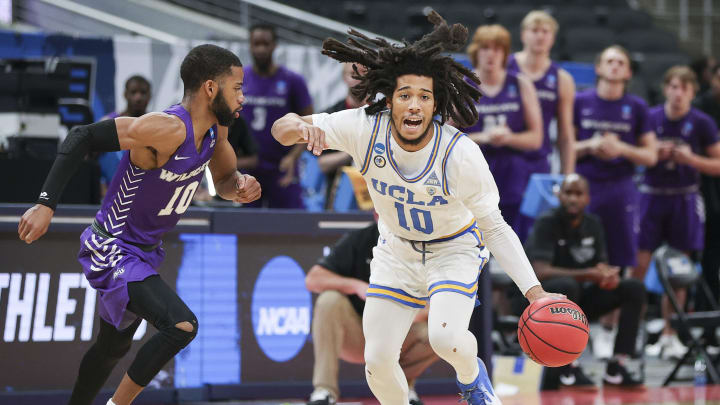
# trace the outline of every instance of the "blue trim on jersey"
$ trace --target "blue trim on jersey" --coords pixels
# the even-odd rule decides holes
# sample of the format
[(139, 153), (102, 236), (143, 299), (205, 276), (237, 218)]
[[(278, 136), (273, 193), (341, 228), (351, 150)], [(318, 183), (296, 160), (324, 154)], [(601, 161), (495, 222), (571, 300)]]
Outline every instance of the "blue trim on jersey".
[(466, 135), (460, 131), (457, 131), (453, 136), (453, 138), (449, 144), (442, 162), (442, 187), (444, 195), (448, 196), (450, 195), (449, 188), (447, 181), (446, 168), (449, 156), (460, 137)]
[(380, 116), (381, 113), (377, 113), (375, 116), (375, 123), (371, 132), (371, 136), (363, 165), (360, 171), (361, 175), (365, 174), (369, 168), (372, 154), (373, 147), (375, 143), (377, 137), (380, 121), (381, 121)]
[(424, 308), (429, 298), (425, 297), (418, 298), (411, 295), (400, 289), (393, 288), (375, 284), (369, 284), (366, 294), (367, 297), (374, 297), (390, 299), (410, 307), (417, 308)]
[(395, 162), (390, 149), (390, 139), (391, 133), (390, 122), (389, 120), (386, 135), (386, 154), (391, 166), (404, 181), (410, 183), (414, 183), (420, 180), (429, 173), (432, 168), (438, 152), (440, 143), (440, 139), (442, 135), (442, 128), (437, 123), (433, 121), (435, 136), (432, 152), (426, 166), (420, 174), (411, 179), (405, 178), (397, 166), (396, 162)]
[(476, 221), (473, 220), (471, 223), (452, 234), (428, 241), (427, 243), (432, 243), (443, 242), (451, 240), (459, 237), (464, 235), (464, 234), (476, 231), (478, 229)]
[(427, 289), (431, 297), (436, 293), (445, 291), (457, 293), (464, 295), (468, 297), (473, 298), (477, 295), (478, 283), (477, 279), (472, 282), (467, 284), (456, 281), (449, 280), (445, 280), (434, 283)]

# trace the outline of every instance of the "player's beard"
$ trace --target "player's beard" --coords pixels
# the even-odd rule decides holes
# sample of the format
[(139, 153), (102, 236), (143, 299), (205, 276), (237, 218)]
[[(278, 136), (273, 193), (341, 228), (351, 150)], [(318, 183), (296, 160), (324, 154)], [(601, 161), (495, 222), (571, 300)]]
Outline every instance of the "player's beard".
[(232, 125), (235, 119), (235, 112), (230, 109), (224, 98), (223, 92), (222, 88), (220, 88), (217, 95), (211, 104), (211, 110), (216, 117), (219, 125), (228, 127)]
[(391, 106), (391, 122), (394, 130), (397, 136), (402, 143), (409, 146), (416, 146), (422, 143), (429, 135), (429, 131), (432, 121), (428, 123), (425, 129), (422, 134), (418, 137), (414, 139), (407, 138), (402, 135), (396, 124), (393, 113), (393, 109)]

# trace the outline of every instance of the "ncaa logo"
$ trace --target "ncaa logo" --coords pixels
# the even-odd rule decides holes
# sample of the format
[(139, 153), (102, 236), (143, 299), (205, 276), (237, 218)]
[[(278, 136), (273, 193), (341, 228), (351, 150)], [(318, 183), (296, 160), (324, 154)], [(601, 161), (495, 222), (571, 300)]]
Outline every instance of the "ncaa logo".
[(373, 148), (376, 154), (384, 154), (385, 150), (385, 146), (381, 143), (376, 143)]
[(632, 111), (631, 106), (629, 105), (623, 105), (621, 109), (622, 118), (624, 119), (628, 119), (631, 117)]
[(276, 83), (276, 92), (282, 95), (286, 94), (287, 92), (287, 84), (286, 82), (281, 80)]
[(295, 357), (305, 344), (311, 329), (312, 302), (310, 293), (305, 287), (305, 274), (301, 267), (292, 259), (286, 256), (277, 256), (267, 262), (258, 275), (254, 288), (251, 306), (253, 330), (258, 344), (267, 357), (277, 362), (287, 361)]
[(548, 75), (546, 79), (546, 86), (550, 88), (555, 88), (556, 83), (556, 79), (555, 75), (551, 75)]

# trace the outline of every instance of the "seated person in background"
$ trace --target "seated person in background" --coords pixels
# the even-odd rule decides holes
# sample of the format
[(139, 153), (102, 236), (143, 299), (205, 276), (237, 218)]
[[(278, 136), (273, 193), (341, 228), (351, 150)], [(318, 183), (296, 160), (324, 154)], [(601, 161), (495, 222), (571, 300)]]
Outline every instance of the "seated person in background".
[[(589, 203), (589, 189), (587, 180), (578, 174), (569, 174), (561, 185), (559, 197), (561, 205), (538, 217), (526, 243), (525, 250), (545, 291), (564, 294), (580, 306), (590, 320), (620, 307), (619, 329), (615, 341), (613, 358), (609, 361), (603, 380), (604, 384), (622, 387), (640, 386), (643, 382), (630, 375), (623, 362), (635, 353), (635, 347), (645, 295), (644, 284), (636, 279), (619, 279), (619, 268), (607, 265), (607, 252), (602, 224), (596, 216), (584, 212)], [(547, 379), (542, 389), (571, 388), (594, 388), (594, 384), (574, 362), (573, 364), (552, 370), (557, 377)], [(518, 296), (512, 299), (513, 311), (519, 316), (528, 304), (524, 297)]]
[[(705, 216), (702, 198), (699, 193), (700, 174), (720, 176), (720, 143), (718, 139), (718, 127), (710, 117), (692, 106), (692, 101), (698, 88), (696, 74), (688, 66), (674, 66), (666, 72), (663, 82), (663, 88), (666, 102), (650, 110), (650, 122), (658, 136), (659, 162), (645, 171), (641, 185), (639, 250), (633, 276), (640, 280), (644, 279), (654, 251), (664, 242), (693, 258), (693, 253), (703, 251)], [(668, 298), (663, 296), (662, 311), (666, 326), (657, 344), (648, 346), (645, 354), (681, 359), (688, 349), (679, 339), (677, 333), (670, 325), (670, 304)], [(687, 289), (677, 289), (676, 293), (681, 307), (685, 304)]]
[[(133, 75), (126, 80), (125, 85), (124, 97), (126, 101), (126, 106), (125, 110), (112, 112), (103, 117), (102, 120), (125, 116), (130, 117), (139, 117), (145, 114), (151, 97), (151, 84), (147, 79), (139, 75)], [(124, 151), (118, 151), (114, 152), (106, 152), (99, 155), (98, 160), (101, 170), (101, 197), (105, 195), (109, 184), (123, 155)]]
[[(373, 248), (377, 243), (379, 236), (377, 222), (367, 227), (347, 233), (336, 244), (328, 256), (322, 258), (311, 268), (306, 277), (306, 285), (309, 291), (320, 294), (316, 302), (312, 322), (312, 331), (315, 361), (313, 371), (314, 390), (307, 405), (333, 405), (339, 397), (338, 376), (338, 358), (353, 363), (364, 364), (364, 353), (365, 339), (363, 334), (362, 317), (370, 273), (370, 265), (373, 255)], [(410, 390), (409, 396), (411, 405), (423, 405), (414, 389), (414, 380), (438, 358), (429, 344), (427, 321), (428, 315), (428, 306), (417, 315), (402, 347), (400, 355), (400, 364), (406, 376)]]

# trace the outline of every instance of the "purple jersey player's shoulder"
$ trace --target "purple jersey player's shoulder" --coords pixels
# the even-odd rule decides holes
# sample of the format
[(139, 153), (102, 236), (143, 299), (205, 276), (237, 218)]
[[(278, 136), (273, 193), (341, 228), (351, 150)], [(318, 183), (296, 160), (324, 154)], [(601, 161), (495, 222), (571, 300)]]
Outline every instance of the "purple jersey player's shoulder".
[(152, 245), (159, 243), (163, 235), (177, 224), (180, 217), (188, 208), (212, 156), (217, 140), (217, 127), (214, 125), (205, 133), (199, 151), (196, 145), (194, 129), (190, 113), (178, 103), (163, 112), (179, 117), (185, 125), (186, 131), (185, 140), (162, 167), (147, 170), (139, 168), (130, 161), (130, 153), (125, 153), (109, 186), (101, 207), (95, 218), (96, 222), (114, 237), (133, 243)]

